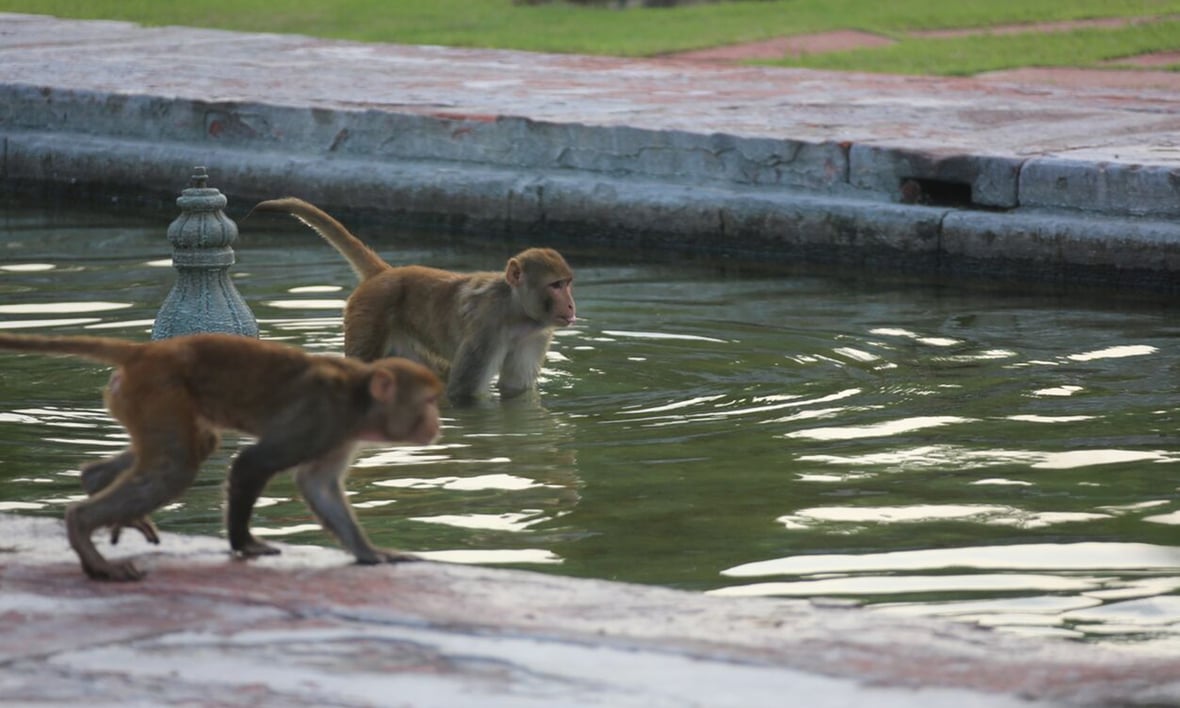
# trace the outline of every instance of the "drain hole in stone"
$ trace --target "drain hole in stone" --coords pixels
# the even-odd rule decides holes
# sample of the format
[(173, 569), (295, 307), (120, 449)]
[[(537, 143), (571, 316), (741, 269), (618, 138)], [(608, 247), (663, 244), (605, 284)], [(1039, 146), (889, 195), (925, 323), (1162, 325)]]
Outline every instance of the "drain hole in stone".
[(910, 178), (903, 178), (900, 184), (900, 202), (908, 204), (919, 204), (933, 206), (968, 208), (975, 206), (972, 200), (971, 184), (932, 179)]

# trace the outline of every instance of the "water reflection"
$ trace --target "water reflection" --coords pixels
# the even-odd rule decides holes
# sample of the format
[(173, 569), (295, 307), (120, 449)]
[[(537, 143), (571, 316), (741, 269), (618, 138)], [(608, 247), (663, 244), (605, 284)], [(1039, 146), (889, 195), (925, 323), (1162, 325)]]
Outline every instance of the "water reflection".
[[(1120, 635), (1141, 633), (1150, 626), (1153, 638), (1161, 632), (1180, 632), (1180, 598), (1164, 595), (1180, 589), (1180, 548), (1147, 544), (1090, 542), (1066, 544), (1026, 544), (896, 552), (879, 554), (794, 556), (734, 566), (721, 574), (736, 578), (788, 575), (798, 579), (737, 585), (715, 589), (714, 594), (746, 596), (771, 595), (932, 596), (930, 600), (874, 604), (873, 610), (894, 614), (952, 617), (999, 629), (1018, 629), (1032, 626), (1052, 629), (1055, 635), (1079, 637), (1089, 633)], [(947, 601), (933, 599), (945, 593), (964, 594), (1015, 593), (1009, 597)], [(941, 572), (949, 569), (985, 571), (967, 574)], [(1143, 578), (1130, 572), (1161, 574), (1157, 577)]]
[(542, 565), (561, 564), (561, 559), (550, 551), (543, 549), (520, 548), (522, 549), (474, 550), (467, 549), (418, 552), (424, 559), (443, 562), (474, 564), (521, 565)]
[(0, 304), (0, 314), (14, 314), (18, 315), (31, 314), (68, 314), (102, 312), (133, 307), (132, 303), (117, 303), (97, 301), (91, 302), (59, 302), (12, 304)]
[(455, 491), (471, 491), (494, 490), (517, 491), (545, 486), (535, 480), (508, 474), (489, 474), (472, 477), (442, 477), (426, 479), (416, 478), (405, 478), (375, 482), (376, 486), (382, 486), (421, 489), (434, 488)]
[(787, 434), (786, 437), (797, 437), (815, 440), (848, 440), (862, 438), (892, 436), (947, 425), (972, 422), (971, 419), (954, 416), (920, 416), (857, 426), (820, 428), (795, 431)]
[(1146, 345), (1122, 345), (1109, 347), (1094, 351), (1068, 355), (1066, 358), (1072, 361), (1090, 361), (1138, 356), (1144, 356), (1156, 353), (1160, 351), (1155, 347)]
[(1070, 544), (1022, 544), (1014, 546), (977, 546), (966, 548), (917, 550), (857, 555), (823, 555), (790, 556), (773, 560), (742, 564), (722, 571), (722, 575), (732, 577), (750, 577), (763, 575), (837, 573), (952, 568), (971, 568), (1081, 570), (1144, 569), (1180, 571), (1180, 548), (1148, 544), (1082, 542)]
[(0, 264), (0, 271), (5, 271), (21, 273), (43, 272), (44, 271), (53, 270), (56, 266), (52, 264), (42, 263), (24, 263), (22, 264)]
[(1031, 464), (1031, 468), (1050, 469), (1073, 469), (1089, 466), (1133, 462), (1174, 462), (1176, 458), (1163, 451), (1102, 449), (1090, 449), (1051, 453), (1039, 453), (1041, 459)]
[(281, 309), (300, 310), (304, 309), (315, 310), (329, 310), (338, 311), (343, 308), (345, 301), (341, 299), (299, 299), (295, 300), (274, 300), (266, 301), (264, 304), (270, 307)]
[[(821, 462), (840, 466), (881, 467), (889, 471), (915, 467), (948, 468), (966, 465), (977, 467), (1023, 463), (1031, 469), (1045, 469), (1060, 470), (1132, 462), (1171, 463), (1180, 459), (1176, 454), (1158, 450), (1133, 450), (1097, 449), (1050, 452), (1034, 450), (979, 450), (946, 445), (930, 445), (883, 452), (875, 452), (858, 455), (801, 455), (800, 461)], [(787, 437), (810, 437), (820, 440), (847, 440), (865, 437), (877, 437), (908, 432), (955, 422), (971, 422), (960, 419), (893, 421), (854, 429), (830, 428), (799, 431)], [(1089, 420), (1090, 416), (1078, 416), (1077, 420)]]
[(413, 517), (414, 521), (443, 524), (462, 528), (485, 529), (503, 531), (522, 531), (542, 521), (550, 520), (541, 510), (524, 510), (520, 512), (509, 512), (497, 514), (440, 515), (429, 517)]
[(897, 575), (823, 579), (792, 582), (775, 582), (736, 586), (715, 590), (710, 594), (737, 596), (805, 596), (846, 595), (865, 596), (925, 593), (964, 592), (1078, 592), (1103, 587), (1097, 579), (1066, 577), (1057, 575), (994, 573), (992, 574), (911, 576)]
[(949, 504), (939, 505), (926, 504), (922, 505), (879, 507), (857, 506), (820, 507), (799, 510), (793, 514), (780, 517), (776, 520), (792, 529), (802, 529), (824, 524), (885, 524), (957, 521), (991, 525), (1012, 526), (1023, 528), (1037, 528), (1055, 524), (1088, 521), (1111, 517), (1110, 513), (1064, 512), (1037, 512), (1004, 505), (968, 504), (955, 505)]
[[(361, 452), (347, 485), (354, 507), (375, 542), (451, 562), (524, 565), (552, 572), (668, 585), (724, 594), (848, 598), (884, 613), (944, 616), (1014, 632), (1120, 642), (1180, 653), (1180, 550), (1175, 527), (1180, 524), (1176, 330), (1170, 310), (885, 285), (792, 274), (728, 275), (707, 269), (623, 263), (574, 252), (583, 321), (556, 334), (537, 397), (444, 411), (444, 439), (431, 446), (372, 447)], [(0, 263), (0, 329), (146, 338), (156, 310), (174, 280), (163, 230), (171, 215), (144, 225), (106, 223), (99, 215), (43, 215), (8, 213), (0, 238), (19, 259)], [(0, 358), (0, 510), (55, 515), (80, 494), (77, 477), (82, 464), (126, 446), (126, 436), (98, 406), (108, 369), (78, 360), (2, 354)], [(243, 227), (234, 281), (258, 317), (263, 336), (333, 355), (343, 349), (341, 307), (355, 279), (346, 262), (293, 226), (282, 232)], [(244, 440), (230, 436), (187, 496), (156, 515), (164, 530), (222, 534), (222, 471)], [(401, 262), (421, 261), (459, 270), (499, 268), (506, 245), (457, 243), (436, 235), (392, 235), (375, 245)], [(289, 478), (277, 478), (257, 505), (257, 533), (300, 543), (331, 543), (308, 514)]]
[(0, 322), (0, 330), (15, 329), (41, 329), (57, 327), (63, 327), (92, 324), (101, 322), (101, 320), (94, 318), (59, 318), (57, 319), (25, 320), (14, 322)]

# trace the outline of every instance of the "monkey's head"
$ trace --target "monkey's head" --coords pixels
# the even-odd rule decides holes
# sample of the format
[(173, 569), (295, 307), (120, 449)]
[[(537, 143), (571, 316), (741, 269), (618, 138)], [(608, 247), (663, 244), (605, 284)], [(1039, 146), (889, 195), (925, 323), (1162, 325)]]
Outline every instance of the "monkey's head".
[(384, 442), (407, 442), (422, 445), (433, 443), (441, 436), (441, 426), (438, 404), (443, 388), (441, 381), (426, 367), (406, 359), (391, 357), (373, 362), (368, 387), (373, 404), (366, 438)]
[(547, 248), (530, 248), (516, 255), (508, 261), (505, 272), (505, 279), (512, 288), (514, 296), (528, 318), (546, 327), (563, 327), (572, 324), (576, 318), (576, 309), (572, 291), (574, 275), (571, 268), (557, 251)]

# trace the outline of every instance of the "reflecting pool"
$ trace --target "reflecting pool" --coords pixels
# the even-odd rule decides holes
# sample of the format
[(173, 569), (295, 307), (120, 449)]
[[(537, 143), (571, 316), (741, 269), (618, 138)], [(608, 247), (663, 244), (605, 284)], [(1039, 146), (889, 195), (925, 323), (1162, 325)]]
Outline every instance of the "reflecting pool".
[[(651, 583), (728, 595), (771, 595), (863, 604), (878, 612), (946, 616), (1011, 631), (1127, 644), (1143, 650), (1180, 649), (1180, 439), (1176, 434), (1180, 367), (1175, 310), (1170, 305), (858, 278), (849, 274), (753, 271), (565, 249), (577, 272), (578, 325), (558, 333), (541, 382), (541, 398), (444, 410), (445, 437), (434, 446), (373, 448), (360, 455), (349, 481), (353, 504), (374, 541), (448, 561), (513, 565), (553, 573)], [(19, 332), (96, 334), (146, 339), (156, 310), (175, 281), (164, 231), (171, 218), (9, 210), (0, 215), (0, 329)], [(107, 368), (81, 361), (3, 353), (0, 361), (0, 510), (56, 516), (79, 494), (79, 466), (121, 448), (127, 439), (100, 407)], [(328, 354), (342, 350), (340, 308), (355, 281), (343, 259), (295, 221), (255, 217), (241, 223), (233, 279), (258, 318), (264, 336)], [(457, 270), (498, 269), (519, 244), (473, 243), (367, 225), (355, 229), (392, 263), (420, 262)], [(222, 534), (220, 486), (228, 459), (243, 440), (230, 437), (185, 498), (155, 515), (164, 531)], [(298, 499), (289, 478), (271, 484), (257, 510), (257, 533), (290, 542), (332, 544)]]

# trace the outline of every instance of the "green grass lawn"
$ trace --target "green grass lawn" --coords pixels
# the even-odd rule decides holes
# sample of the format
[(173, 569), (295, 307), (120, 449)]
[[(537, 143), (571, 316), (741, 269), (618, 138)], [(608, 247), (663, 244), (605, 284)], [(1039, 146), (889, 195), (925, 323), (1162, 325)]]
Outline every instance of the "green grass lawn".
[(1086, 65), (1148, 51), (1180, 50), (1180, 31), (1174, 18), (1152, 25), (1107, 30), (1093, 29), (1030, 35), (978, 36), (949, 39), (920, 39), (907, 36), (908, 31), (945, 28), (980, 28), (998, 25), (1105, 17), (1180, 16), (1180, 0), (973, 0), (937, 3), (926, 0), (752, 0), (695, 5), (683, 8), (613, 10), (582, 7), (559, 2), (536, 6), (515, 5), (509, 0), (205, 0), (180, 4), (158, 0), (0, 0), (0, 11), (54, 14), (66, 17), (128, 20), (150, 25), (171, 24), (312, 35), (370, 41), (639, 56), (836, 29), (855, 29), (883, 34), (899, 41), (891, 47), (781, 60), (784, 65), (929, 74), (960, 74), (1029, 65)]

